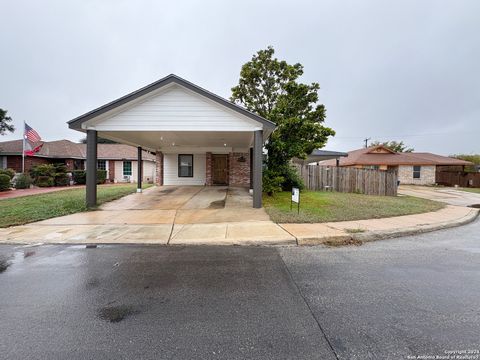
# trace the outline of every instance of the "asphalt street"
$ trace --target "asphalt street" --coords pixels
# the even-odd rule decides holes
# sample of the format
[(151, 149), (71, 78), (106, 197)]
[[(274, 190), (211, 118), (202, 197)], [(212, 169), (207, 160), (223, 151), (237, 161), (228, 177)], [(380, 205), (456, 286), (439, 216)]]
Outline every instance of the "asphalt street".
[(441, 355), (450, 350), (480, 350), (480, 220), (459, 228), (421, 235), (339, 248), (311, 247), (217, 247), (105, 246), (89, 249), (82, 246), (0, 246), (0, 359), (405, 359), (413, 355)]

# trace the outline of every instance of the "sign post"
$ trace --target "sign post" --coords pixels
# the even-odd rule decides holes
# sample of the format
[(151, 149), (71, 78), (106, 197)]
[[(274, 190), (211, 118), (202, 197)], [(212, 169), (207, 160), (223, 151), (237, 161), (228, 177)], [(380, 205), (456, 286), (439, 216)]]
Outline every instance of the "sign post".
[(291, 206), (291, 211), (292, 209), (294, 201), (296, 204), (297, 202), (297, 214), (299, 214), (300, 200), (300, 192), (299, 188), (292, 187)]

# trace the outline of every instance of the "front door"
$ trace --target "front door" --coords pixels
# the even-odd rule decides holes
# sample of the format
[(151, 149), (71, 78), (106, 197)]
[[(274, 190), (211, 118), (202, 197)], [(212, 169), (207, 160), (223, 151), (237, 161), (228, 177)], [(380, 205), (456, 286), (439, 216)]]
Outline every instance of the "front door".
[(214, 185), (228, 185), (228, 172), (227, 167), (228, 159), (226, 154), (218, 155), (212, 154), (212, 180)]

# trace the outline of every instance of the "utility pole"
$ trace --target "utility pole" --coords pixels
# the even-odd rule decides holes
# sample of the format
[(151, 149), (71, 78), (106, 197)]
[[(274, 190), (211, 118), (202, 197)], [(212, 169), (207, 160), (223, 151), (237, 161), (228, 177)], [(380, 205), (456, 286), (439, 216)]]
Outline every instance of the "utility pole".
[(365, 144), (365, 148), (368, 148), (368, 141), (372, 138), (365, 138), (364, 140)]

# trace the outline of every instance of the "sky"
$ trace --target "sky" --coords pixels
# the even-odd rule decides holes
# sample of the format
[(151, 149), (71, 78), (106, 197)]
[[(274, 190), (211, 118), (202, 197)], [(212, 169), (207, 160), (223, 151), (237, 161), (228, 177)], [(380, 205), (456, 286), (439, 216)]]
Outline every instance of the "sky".
[(464, 153), (480, 153), (480, 1), (445, 0), (259, 1), (149, 1), (145, 0), (17, 1), (0, 0), (0, 108), (7, 109), (17, 129), (15, 133), (0, 137), (0, 141), (20, 139), (24, 121), (37, 130), (44, 140), (70, 139), (77, 142), (84, 134), (68, 129), (66, 122), (86, 112), (172, 73), (180, 76), (227, 99), (238, 82), (240, 68), (258, 50), (273, 46), (279, 59), (304, 64), (304, 75), (299, 80), (306, 83), (317, 82), (322, 86), (318, 96), (327, 109), (326, 125), (334, 129), (337, 135), (329, 140), (325, 149), (343, 151), (361, 148), (365, 138), (382, 141), (402, 140), (413, 149), (446, 155)]

